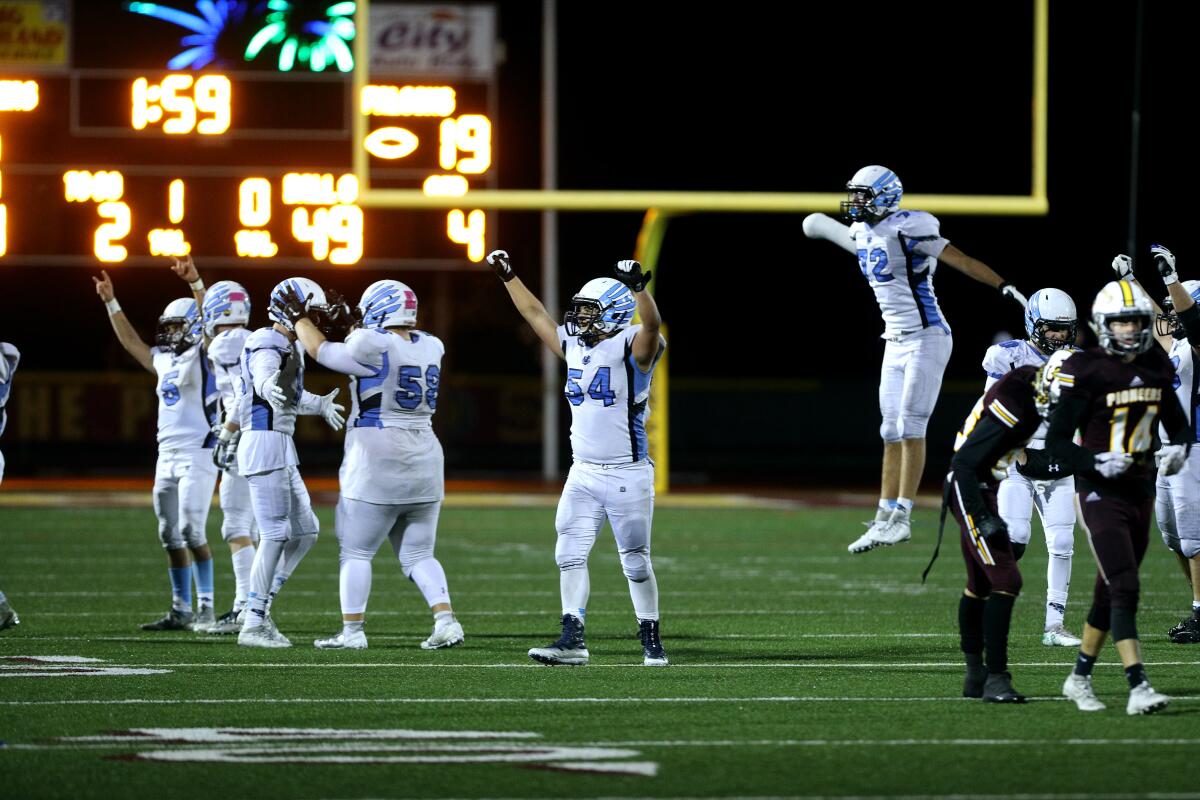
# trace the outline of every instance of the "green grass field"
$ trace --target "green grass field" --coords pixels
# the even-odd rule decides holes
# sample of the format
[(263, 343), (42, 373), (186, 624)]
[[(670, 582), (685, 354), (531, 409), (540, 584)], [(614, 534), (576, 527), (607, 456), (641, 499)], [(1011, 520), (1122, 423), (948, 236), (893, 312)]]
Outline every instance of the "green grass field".
[[(377, 558), (367, 628), (371, 649), (352, 653), (315, 651), (310, 641), (338, 630), (337, 555), (330, 508), (321, 508), (322, 539), (285, 589), (274, 610), (278, 625), (297, 645), (289, 650), (248, 650), (227, 637), (142, 633), (137, 626), (162, 614), (170, 598), (150, 509), (0, 509), (0, 584), (24, 621), (0, 638), (0, 798), (236, 798), (871, 796), (1194, 796), (1196, 780), (1184, 766), (1196, 746), (1200, 650), (1169, 644), (1163, 634), (1189, 602), (1177, 565), (1155, 540), (1143, 571), (1142, 629), (1149, 675), (1176, 702), (1162, 715), (1131, 719), (1124, 714), (1125, 680), (1110, 647), (1096, 671), (1096, 686), (1109, 711), (1085, 716), (1057, 696), (1075, 653), (1040, 645), (1046, 548), (1036, 539), (1025, 560), (1026, 594), (1018, 603), (1010, 653), (1016, 685), (1032, 697), (1024, 707), (993, 707), (963, 699), (954, 615), (963, 572), (953, 529), (927, 587), (918, 580), (933, 544), (935, 512), (920, 511), (916, 544), (850, 557), (844, 547), (861, 529), (862, 510), (659, 510), (655, 522), (655, 565), (662, 594), (663, 635), (672, 666), (643, 668), (628, 594), (607, 529), (594, 551), (588, 625), (591, 666), (547, 669), (528, 660), (525, 650), (556, 638), (559, 600), (553, 554), (553, 509), (446, 508), (437, 546), (468, 640), (450, 651), (425, 652), (416, 647), (431, 625), (417, 590), (402, 577), (386, 546)], [(1068, 627), (1078, 630), (1086, 611), (1095, 567), (1080, 533)], [(215, 511), (209, 529), (217, 556), (219, 612), (232, 597), (232, 581)], [(17, 658), (53, 656), (103, 660), (45, 665)]]

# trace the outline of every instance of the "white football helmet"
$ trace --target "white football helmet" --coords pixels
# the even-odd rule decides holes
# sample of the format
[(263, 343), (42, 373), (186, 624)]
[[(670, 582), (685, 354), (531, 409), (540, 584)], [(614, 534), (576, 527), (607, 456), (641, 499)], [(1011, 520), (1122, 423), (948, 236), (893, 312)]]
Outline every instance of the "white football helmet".
[(225, 325), (248, 325), (251, 309), (250, 295), (242, 285), (233, 281), (223, 280), (214, 284), (206, 290), (203, 306), (203, 328), (206, 335), (211, 338), (216, 335), (215, 327)]
[(399, 281), (385, 278), (372, 284), (363, 292), (358, 308), (362, 316), (362, 326), (369, 328), (414, 327), (417, 321), (418, 303), (417, 297), (410, 287)]
[[(1156, 333), (1160, 336), (1172, 336), (1178, 340), (1186, 339), (1187, 334), (1179, 323), (1177, 313), (1175, 312), (1172, 299), (1168, 296), (1162, 303), (1162, 311), (1156, 318)], [(1181, 283), (1182, 288), (1198, 303), (1200, 303), (1200, 280), (1188, 280)]]
[[(1102, 348), (1115, 355), (1141, 354), (1149, 350), (1154, 344), (1154, 312), (1150, 299), (1139, 284), (1123, 280), (1108, 282), (1097, 295), (1092, 307), (1091, 328), (1096, 335)], [(1114, 322), (1140, 322), (1141, 329), (1120, 334), (1114, 333), (1110, 327)]]
[(902, 183), (895, 173), (883, 166), (873, 165), (859, 169), (846, 185), (848, 197), (841, 205), (843, 217), (850, 222), (876, 223), (899, 209), (903, 191)]
[[(159, 318), (155, 338), (156, 346), (171, 350), (177, 354), (183, 353), (199, 339), (201, 328), (201, 322), (194, 298), (179, 298), (168, 303)], [(167, 330), (173, 326), (174, 330)]]
[(1061, 349), (1054, 352), (1042, 367), (1038, 369), (1033, 382), (1036, 409), (1042, 418), (1047, 418), (1060, 398), (1061, 387), (1057, 380), (1064, 363), (1075, 353), (1069, 349)]
[(283, 280), (272, 289), (268, 314), (272, 322), (279, 324), (290, 331), (294, 329), (290, 320), (275, 308), (276, 299), (282, 300), (282, 294), (285, 288), (289, 287), (302, 299), (306, 299), (306, 309), (318, 308), (323, 310), (327, 309), (327, 300), (323, 289), (313, 281), (307, 278), (296, 277)]
[(636, 308), (636, 301), (631, 290), (624, 284), (613, 278), (595, 278), (586, 283), (572, 299), (570, 309), (564, 314), (564, 325), (569, 336), (582, 336), (585, 340), (595, 340), (626, 328), (631, 324)]
[[(1025, 327), (1030, 340), (1041, 352), (1048, 355), (1061, 348), (1069, 348), (1074, 345), (1077, 328), (1077, 311), (1073, 300), (1063, 291), (1053, 288), (1045, 288), (1036, 292), (1029, 298), (1025, 316)], [(1066, 331), (1066, 339), (1051, 339), (1045, 335), (1047, 330)]]

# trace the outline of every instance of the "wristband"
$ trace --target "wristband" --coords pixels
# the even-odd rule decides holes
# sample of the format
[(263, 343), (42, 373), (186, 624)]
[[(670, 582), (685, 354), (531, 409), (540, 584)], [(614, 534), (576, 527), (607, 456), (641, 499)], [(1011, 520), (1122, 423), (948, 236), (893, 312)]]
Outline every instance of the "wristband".
[(120, 305), (115, 297), (105, 302), (106, 308), (110, 316), (112, 316), (118, 313), (122, 310)]
[(196, 280), (189, 283), (189, 287), (194, 291), (200, 291), (204, 289), (205, 285), (202, 278), (198, 277)]

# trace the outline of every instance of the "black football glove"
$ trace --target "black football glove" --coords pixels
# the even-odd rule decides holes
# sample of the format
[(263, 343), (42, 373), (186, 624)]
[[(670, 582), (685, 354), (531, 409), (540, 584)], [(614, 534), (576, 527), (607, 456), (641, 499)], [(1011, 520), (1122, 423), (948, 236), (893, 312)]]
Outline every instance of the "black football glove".
[(635, 260), (623, 260), (617, 262), (614, 268), (616, 278), (634, 292), (640, 292), (644, 290), (652, 275), (651, 270), (643, 273), (641, 264)]
[(991, 541), (995, 540), (1001, 537), (1007, 538), (1008, 534), (1008, 530), (1006, 525), (1000, 517), (988, 514), (981, 517), (977, 522), (977, 528), (981, 536), (985, 539)]
[(495, 250), (487, 255), (486, 259), (488, 264), (492, 267), (494, 272), (502, 281), (506, 283), (510, 281), (515, 277), (515, 273), (512, 269), (509, 256), (507, 252), (502, 250)]
[(313, 318), (314, 323), (327, 339), (338, 341), (343, 341), (350, 331), (357, 323), (359, 319), (341, 294), (332, 288), (325, 288), (326, 307)]
[(291, 322), (293, 326), (301, 319), (310, 318), (307, 303), (311, 298), (311, 294), (306, 298), (301, 298), (291, 285), (285, 285), (281, 291), (279, 297), (273, 299), (272, 304), (273, 308)]

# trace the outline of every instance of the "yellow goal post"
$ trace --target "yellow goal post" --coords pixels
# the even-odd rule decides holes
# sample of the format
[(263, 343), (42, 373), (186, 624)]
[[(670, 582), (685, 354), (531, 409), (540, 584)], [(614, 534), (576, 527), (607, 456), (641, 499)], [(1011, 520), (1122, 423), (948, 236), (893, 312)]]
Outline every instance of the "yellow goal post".
[[(422, 189), (371, 188), (368, 153), (364, 145), (368, 130), (368, 118), (362, 111), (363, 88), (369, 84), (370, 60), (370, 0), (358, 0), (354, 49), (352, 132), (352, 165), (359, 187), (358, 204), (363, 207), (399, 209), (462, 209), (603, 212), (646, 212), (634, 256), (655, 273), (650, 285), (651, 292), (660, 273), (658, 256), (671, 217), (693, 213), (801, 213), (837, 210), (845, 192), (764, 192), (476, 189), (454, 196), (426, 194)], [(1047, 132), (1049, 0), (1033, 0), (1033, 59), (1031, 155), (1031, 192), (1027, 195), (905, 194), (905, 205), (940, 215), (1015, 216), (1038, 216), (1048, 214), (1047, 183)], [(669, 372), (665, 355), (653, 380), (650, 403), (652, 410), (647, 432), (651, 456), (656, 463), (656, 493), (665, 494), (669, 487)]]

